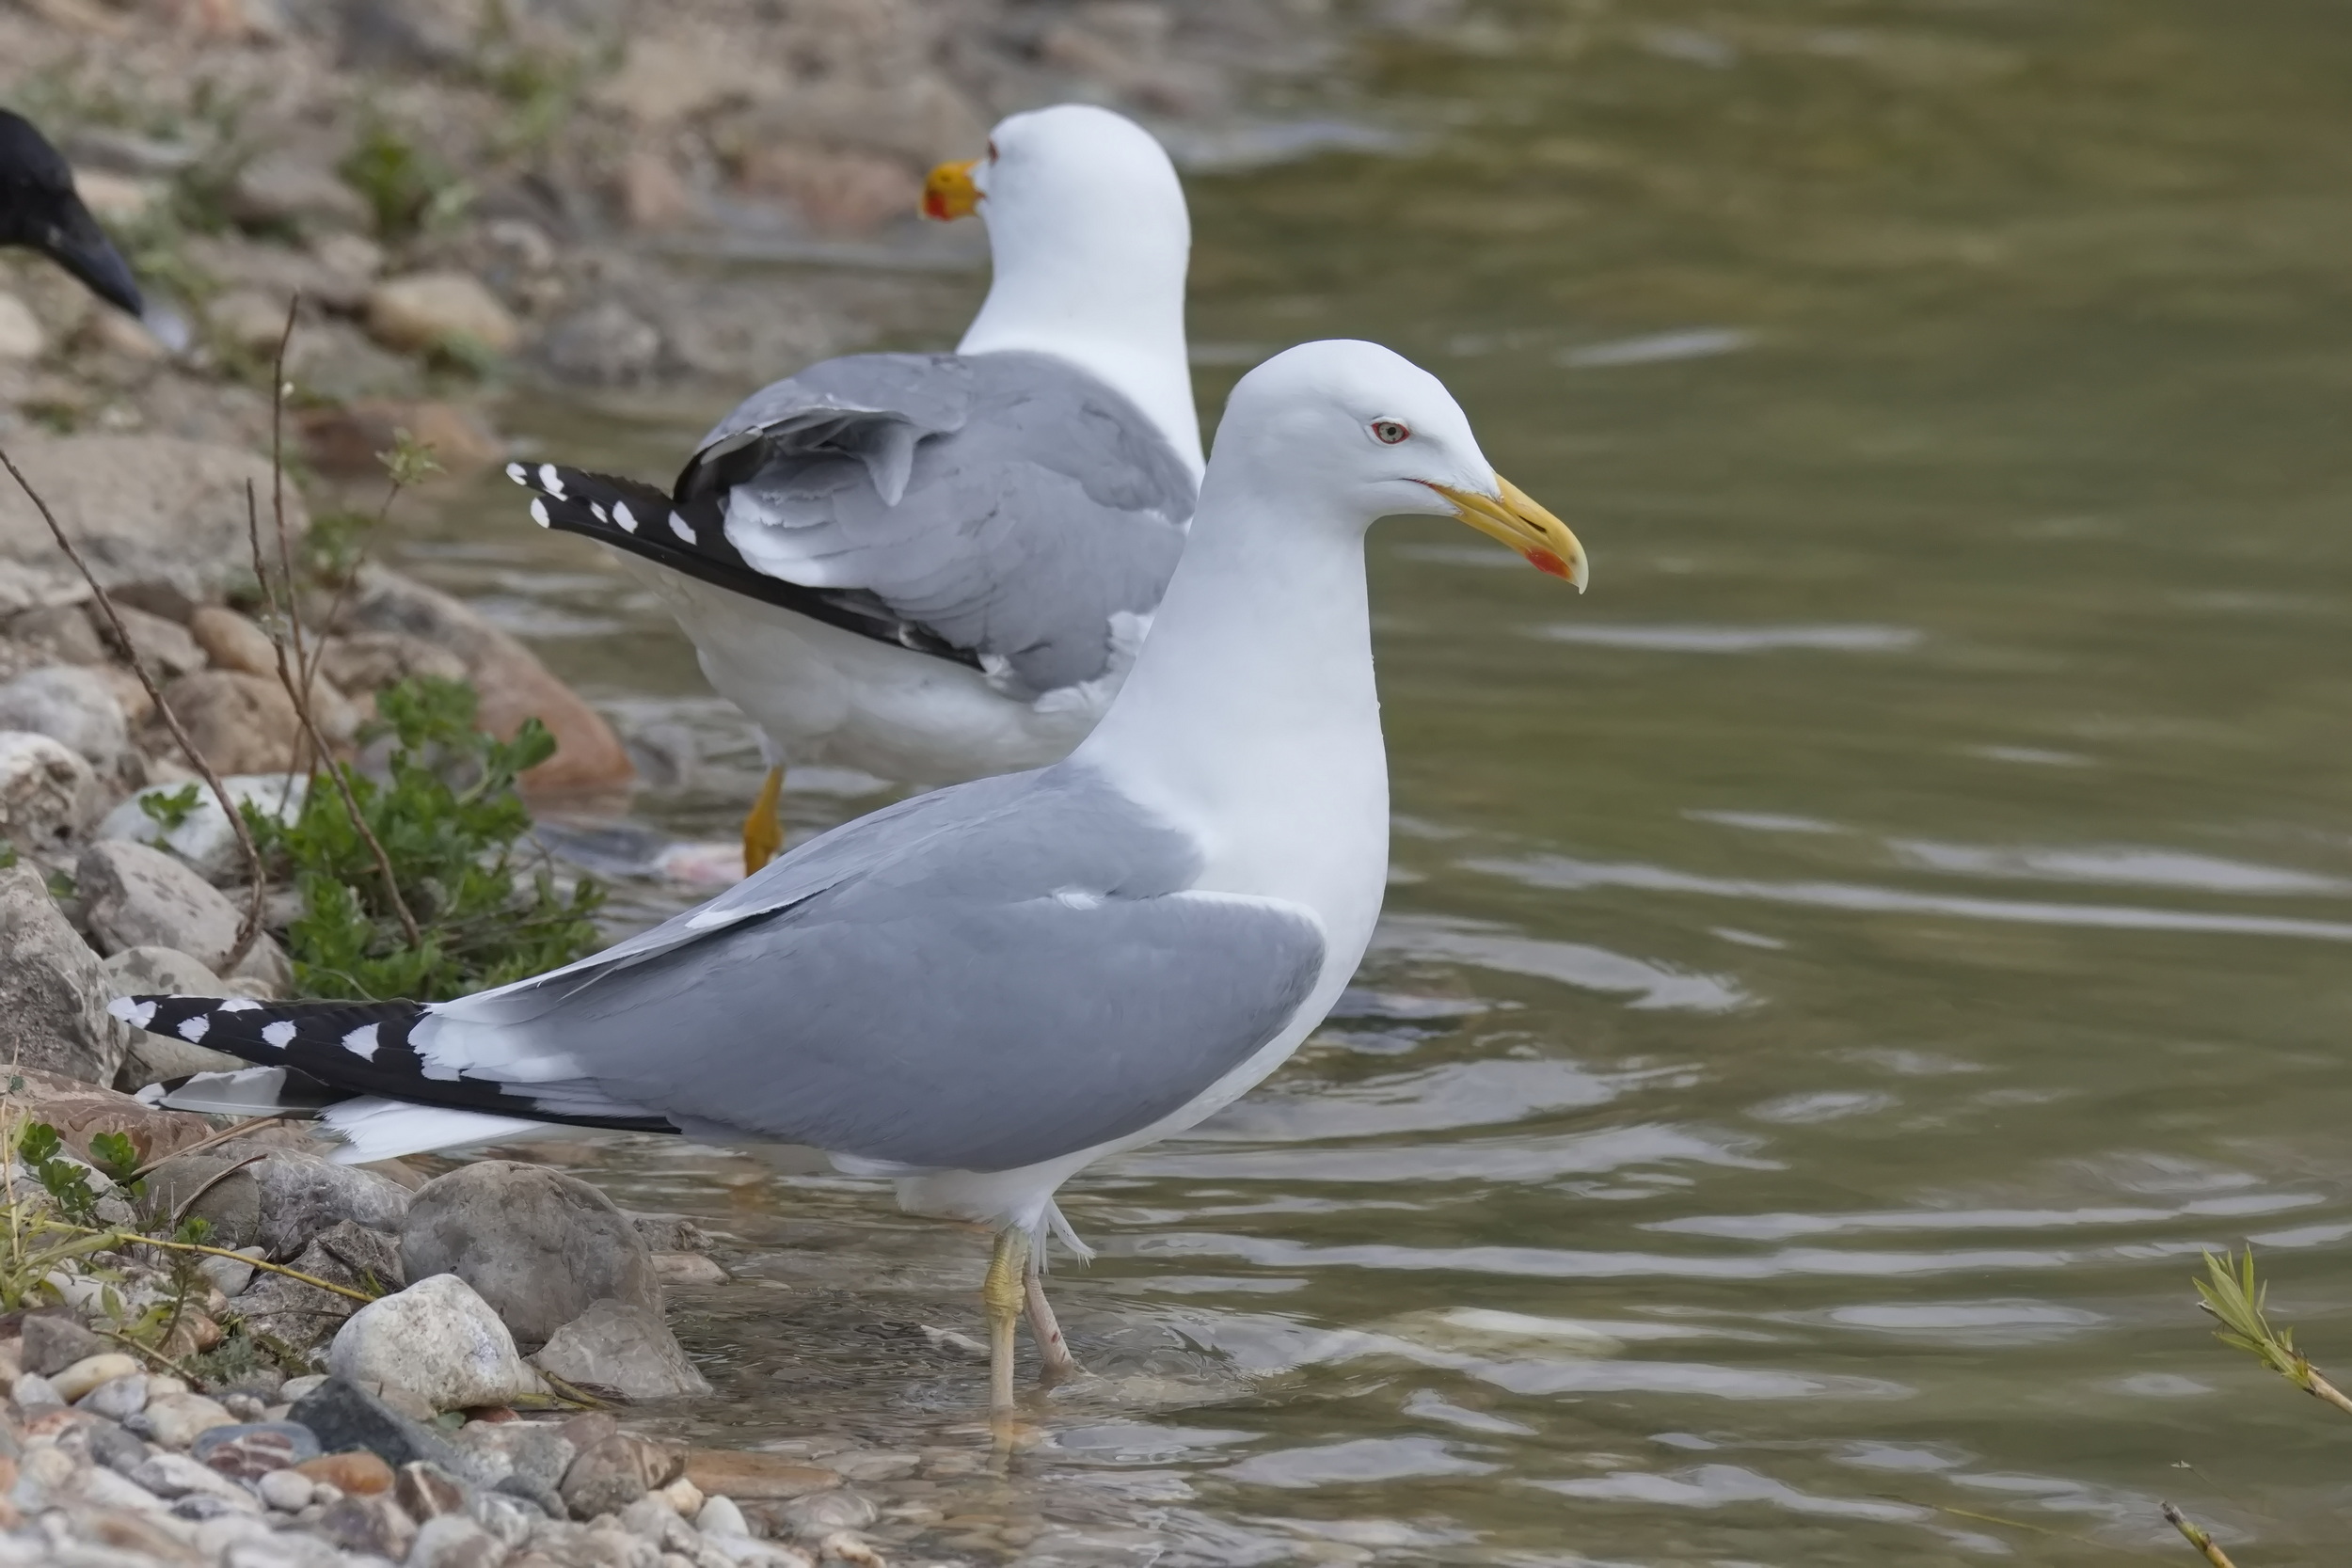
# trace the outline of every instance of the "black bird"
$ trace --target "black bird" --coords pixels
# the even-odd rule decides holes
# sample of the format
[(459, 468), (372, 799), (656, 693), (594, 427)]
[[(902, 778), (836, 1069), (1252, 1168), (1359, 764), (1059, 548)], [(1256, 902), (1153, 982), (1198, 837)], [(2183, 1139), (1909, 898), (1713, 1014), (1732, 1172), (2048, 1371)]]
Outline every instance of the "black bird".
[(76, 193), (69, 165), (34, 126), (21, 116), (0, 109), (0, 245), (24, 245), (52, 258), (103, 299), (135, 316), (143, 314), (143, 302), (132, 272)]

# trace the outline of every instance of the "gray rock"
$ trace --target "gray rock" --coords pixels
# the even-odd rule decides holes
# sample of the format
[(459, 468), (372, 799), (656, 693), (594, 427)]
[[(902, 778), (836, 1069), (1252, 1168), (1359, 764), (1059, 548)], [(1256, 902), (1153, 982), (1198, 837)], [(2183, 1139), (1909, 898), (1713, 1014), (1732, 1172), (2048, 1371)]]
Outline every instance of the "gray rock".
[(91, 1457), (96, 1463), (127, 1477), (154, 1451), (146, 1443), (118, 1424), (88, 1423), (84, 1430)]
[(370, 1554), (397, 1561), (405, 1558), (417, 1534), (417, 1527), (389, 1496), (347, 1496), (331, 1505), (313, 1528), (347, 1552)]
[(46, 1377), (116, 1347), (61, 1311), (50, 1310), (30, 1313), (22, 1321), (20, 1360), (23, 1370)]
[(117, 1422), (143, 1410), (147, 1401), (147, 1378), (139, 1373), (112, 1379), (93, 1389), (77, 1402), (77, 1407)]
[(838, 1529), (861, 1529), (873, 1524), (880, 1514), (876, 1505), (860, 1494), (842, 1487), (814, 1493), (781, 1503), (771, 1512), (779, 1523), (799, 1540), (819, 1540)]
[(426, 1402), (436, 1411), (504, 1404), (544, 1391), (544, 1385), (517, 1353), (513, 1338), (489, 1306), (458, 1275), (439, 1273), (361, 1308), (339, 1330), (326, 1356), (331, 1375), (359, 1386), (403, 1390)]
[(420, 1461), (434, 1463), (453, 1474), (474, 1476), (472, 1460), (424, 1424), (398, 1413), (374, 1395), (339, 1378), (330, 1377), (294, 1402), (287, 1418), (310, 1429), (328, 1453), (365, 1448), (393, 1467)]
[(435, 1464), (420, 1461), (402, 1466), (395, 1476), (393, 1496), (411, 1518), (421, 1522), (445, 1515), (464, 1513), (472, 1506), (476, 1489)]
[(45, 735), (65, 745), (99, 769), (111, 769), (119, 764), (129, 741), (123, 713), (108, 680), (95, 670), (72, 665), (54, 665), (27, 671), (0, 685), (0, 729)]
[(4, 630), (8, 639), (40, 650), (58, 662), (75, 665), (90, 665), (105, 662), (108, 654), (87, 611), (81, 605), (54, 605), (22, 612), (8, 618)]
[(177, 678), (163, 692), (199, 753), (219, 775), (264, 774), (288, 768), (305, 738), (294, 705), (278, 679), (225, 670), (205, 670)]
[(460, 1429), (453, 1438), (454, 1445), (474, 1456), (480, 1467), (501, 1485), (509, 1478), (520, 1478), (550, 1492), (559, 1485), (577, 1455), (576, 1448), (555, 1422), (519, 1421), (474, 1421)]
[(366, 226), (373, 217), (365, 201), (324, 165), (291, 149), (263, 152), (238, 170), (227, 193), (226, 204), (231, 218), (247, 225), (355, 229)]
[(21, 850), (60, 850), (98, 811), (102, 802), (93, 768), (72, 749), (49, 736), (29, 732), (0, 730), (0, 832)]
[(181, 621), (130, 604), (118, 602), (115, 607), (132, 649), (158, 682), (203, 669), (208, 661), (205, 654)]
[[(343, 1222), (389, 1235), (398, 1231), (411, 1201), (407, 1190), (376, 1172), (338, 1164), (298, 1150), (274, 1148), (260, 1162), (230, 1171), (241, 1156), (199, 1154), (169, 1160), (149, 1177), (147, 1201), (151, 1212), (171, 1212), (194, 1199), (186, 1212), (205, 1218), (212, 1225), (215, 1244), (233, 1249), (258, 1245), (272, 1261), (291, 1260)], [(389, 1284), (400, 1276), (382, 1274), (390, 1255), (355, 1254), (345, 1265), (379, 1269), (378, 1278)]]
[(216, 973), (225, 968), (241, 923), (241, 911), (191, 868), (167, 853), (144, 845), (117, 840), (92, 844), (76, 863), (75, 879), (86, 903), (88, 927), (100, 950), (110, 955), (138, 946), (173, 946)]
[(633, 383), (650, 375), (660, 363), (662, 344), (659, 330), (616, 301), (607, 299), (565, 317), (549, 331), (539, 352), (550, 370), (569, 382), (607, 386)]
[(262, 1249), (250, 1245), (235, 1249), (243, 1258), (207, 1256), (199, 1262), (198, 1269), (204, 1278), (225, 1297), (236, 1298), (249, 1287), (257, 1272), (253, 1262), (246, 1259), (259, 1259), (264, 1256)]
[[(196, 601), (218, 597), (250, 572), (245, 487), (250, 482), (267, 505), (273, 477), (266, 457), (237, 449), (155, 436), (50, 436), (25, 428), (9, 434), (8, 450), (105, 585), (167, 583)], [(48, 568), (57, 562), (54, 537), (16, 484), (0, 485), (0, 560)], [(298, 494), (287, 488), (288, 526), (298, 534), (309, 523)]]
[[(199, 785), (195, 805), (176, 828), (167, 830), (140, 804), (144, 799), (177, 796), (184, 785), (160, 784), (145, 788), (110, 810), (93, 831), (99, 840), (126, 840), (167, 849), (214, 883), (245, 879), (246, 867), (230, 821), (209, 788)], [(308, 779), (294, 774), (243, 774), (222, 780), (232, 800), (285, 822), (298, 816), (307, 798)]]
[(667, 1484), (684, 1471), (686, 1458), (682, 1449), (627, 1433), (614, 1433), (582, 1449), (568, 1469), (559, 1490), (573, 1518), (585, 1521), (608, 1513), (616, 1513), (653, 1490)]
[(65, 1408), (66, 1402), (45, 1377), (28, 1372), (20, 1375), (10, 1386), (10, 1398), (19, 1408), (29, 1412), (36, 1409)]
[(612, 1299), (646, 1307), (660, 1318), (661, 1296), (648, 1250), (627, 1217), (596, 1188), (570, 1175), (513, 1162), (483, 1161), (437, 1178), (418, 1191), (401, 1231), (402, 1254), (411, 1279), (447, 1272), (462, 1276), (498, 1313), (522, 1346), (535, 1349), (598, 1300)]
[(407, 1568), (496, 1568), (508, 1557), (509, 1545), (466, 1514), (453, 1513), (430, 1518), (418, 1531), (406, 1560)]
[(711, 1394), (711, 1384), (693, 1367), (659, 1313), (643, 1306), (609, 1299), (593, 1304), (581, 1316), (560, 1327), (532, 1359), (544, 1370), (571, 1383), (635, 1402)]
[(127, 1033), (104, 1011), (110, 992), (98, 957), (83, 942), (48, 895), (42, 876), (28, 864), (0, 870), (0, 1056), (19, 1067), (42, 1069), (84, 1083), (111, 1084), (123, 1059)]

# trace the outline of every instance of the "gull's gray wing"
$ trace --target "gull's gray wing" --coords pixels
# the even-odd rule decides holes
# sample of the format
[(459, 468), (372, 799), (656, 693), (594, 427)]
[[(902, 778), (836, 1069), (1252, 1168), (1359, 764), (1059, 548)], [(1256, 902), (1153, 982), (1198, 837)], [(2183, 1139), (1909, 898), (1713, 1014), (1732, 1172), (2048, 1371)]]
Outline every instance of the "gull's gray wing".
[(1199, 849), (1085, 768), (1066, 763), (1040, 772), (988, 779), (916, 799), (823, 835), (712, 904), (556, 974), (434, 1008), (411, 1034), (422, 1079), (478, 1086), (509, 1115), (518, 1106), (626, 1108), (699, 1132), (777, 1139), (911, 1166), (1006, 1170), (1095, 1146), (1142, 1129), (1184, 1105), (1280, 1033), (1312, 990), (1326, 953), (1320, 922), (1302, 906), (1191, 890)]
[(1100, 677), (1111, 664), (1116, 616), (1149, 616), (1173, 570), (1195, 501), (1195, 479), (1175, 451), (1132, 401), (1074, 365), (1049, 355), (1009, 352), (969, 356), (864, 355), (827, 361), (756, 393), (711, 432), (675, 486), (681, 512), (715, 505), (723, 519), (723, 549), (751, 573), (835, 598), (869, 616), (887, 615), (897, 641), (969, 657), (1015, 696), (1029, 697)]

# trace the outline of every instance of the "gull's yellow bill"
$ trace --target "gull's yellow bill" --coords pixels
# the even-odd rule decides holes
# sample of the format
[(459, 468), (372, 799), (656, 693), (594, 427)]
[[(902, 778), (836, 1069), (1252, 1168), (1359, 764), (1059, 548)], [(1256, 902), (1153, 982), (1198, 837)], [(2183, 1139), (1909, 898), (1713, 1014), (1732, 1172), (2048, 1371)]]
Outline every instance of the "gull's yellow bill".
[(1516, 550), (1538, 569), (1568, 581), (1581, 594), (1589, 580), (1589, 565), (1582, 545), (1563, 522), (1510, 481), (1496, 474), (1497, 496), (1488, 496), (1432, 483), (1429, 486), (1454, 503), (1457, 518)]
[(972, 215), (977, 209), (979, 193), (972, 176), (979, 159), (955, 163), (944, 163), (934, 167), (927, 178), (921, 200), (921, 211), (926, 217), (940, 221), (949, 221)]

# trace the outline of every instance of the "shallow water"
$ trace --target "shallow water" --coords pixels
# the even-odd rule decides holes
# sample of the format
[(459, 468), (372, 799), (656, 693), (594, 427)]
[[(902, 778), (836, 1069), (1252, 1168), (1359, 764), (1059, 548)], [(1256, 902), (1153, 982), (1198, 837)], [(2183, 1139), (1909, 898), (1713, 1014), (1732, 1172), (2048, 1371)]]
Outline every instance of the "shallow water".
[[(2352, 825), (2345, 733), (2352, 337), (2352, 26), (2315, 2), (1774, 3), (1736, 8), (1502, 4), (1437, 43), (1377, 45), (1311, 110), (1393, 130), (1401, 149), (1194, 180), (1204, 405), (1261, 352), (1313, 335), (1378, 336), (1449, 379), (1499, 467), (1572, 522), (1594, 554), (1583, 601), (1455, 527), (1383, 524), (1372, 554), (1398, 829), (1389, 922), (1344, 1016), (1261, 1092), (1192, 1135), (1088, 1172), (1064, 1204), (1101, 1259), (1056, 1276), (1078, 1354), (1103, 1375), (1040, 1406), (1041, 1443), (1000, 1478), (873, 1484), (908, 1555), (1085, 1562), (1388, 1561), (1536, 1565), (2191, 1560), (2156, 1513), (2166, 1497), (2214, 1527), (2249, 1566), (2341, 1560), (2352, 1428), (2210, 1338), (2189, 1290), (2201, 1248), (2261, 1243), (2284, 1319), (2325, 1367), (2350, 1341)], [(978, 1370), (919, 1325), (973, 1330), (981, 1241), (897, 1216), (877, 1186), (638, 1142), (585, 1154), (629, 1202), (694, 1212), (724, 1233), (737, 1284), (682, 1295), (684, 1337), (723, 1386), (706, 1433), (975, 1453)], [(684, 724), (717, 760), (643, 812), (665, 832), (721, 834), (751, 784), (749, 752), (647, 601), (584, 546), (521, 528), (511, 490), (488, 484), (411, 532), (403, 558), (484, 599), (630, 721)], [(513, 413), (551, 453), (663, 473), (713, 409), (532, 408)], [(791, 801), (803, 830), (879, 801), (823, 779)], [(931, 304), (944, 338), (978, 280), (944, 278)]]

